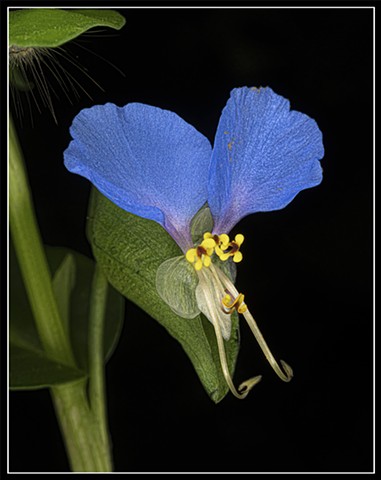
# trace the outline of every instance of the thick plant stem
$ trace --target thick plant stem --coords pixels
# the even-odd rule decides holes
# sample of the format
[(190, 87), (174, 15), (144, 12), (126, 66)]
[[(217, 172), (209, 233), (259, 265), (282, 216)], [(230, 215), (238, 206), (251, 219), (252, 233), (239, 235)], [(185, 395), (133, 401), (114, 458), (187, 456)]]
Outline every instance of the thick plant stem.
[(105, 447), (105, 443), (99, 430), (99, 422), (96, 416), (90, 409), (87, 398), (86, 385), (86, 381), (82, 381), (54, 387), (51, 390), (53, 400), (60, 425), (72, 471), (77, 472), (112, 472), (111, 456)]
[[(60, 315), (54, 294), (51, 277), (34, 211), (32, 198), (25, 168), (22, 154), (11, 117), (9, 123), (9, 212), (11, 232), (19, 264), (39, 335), (44, 348), (50, 357), (60, 363), (75, 367), (75, 361), (66, 329)], [(105, 416), (100, 423), (96, 415), (91, 409), (87, 396), (87, 380), (52, 387), (51, 392), (58, 419), (64, 439), (72, 471), (97, 472), (111, 472), (111, 457), (108, 445), (105, 441), (106, 421)], [(103, 372), (98, 368), (94, 368), (93, 373), (102, 377), (98, 382), (103, 386)], [(103, 348), (92, 357), (103, 357)], [(103, 332), (98, 329), (98, 335), (102, 336)], [(101, 400), (98, 400), (98, 409)]]
[(61, 320), (52, 286), (51, 277), (34, 211), (32, 198), (21, 151), (11, 117), (10, 117), (9, 128), (9, 212), (11, 232), (20, 268), (41, 341), (44, 348), (51, 358), (67, 365), (74, 366), (75, 362), (64, 326)]

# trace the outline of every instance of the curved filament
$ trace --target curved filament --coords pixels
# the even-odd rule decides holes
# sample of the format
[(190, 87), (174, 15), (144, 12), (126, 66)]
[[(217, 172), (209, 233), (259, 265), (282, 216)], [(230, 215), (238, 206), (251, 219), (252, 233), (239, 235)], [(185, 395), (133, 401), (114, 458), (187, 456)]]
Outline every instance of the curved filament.
[[(283, 360), (279, 360), (284, 370), (283, 372), (270, 350), (258, 326), (248, 308), (242, 313), (250, 328), (264, 354), (266, 358), (275, 372), (283, 381), (288, 382), (293, 378), (293, 369)], [(228, 289), (236, 300), (240, 295), (234, 285), (222, 271), (211, 266), (214, 274), (217, 273), (221, 280), (221, 282), (228, 286)]]
[(255, 385), (261, 380), (262, 376), (253, 377), (241, 383), (237, 390), (234, 385), (229, 370), (226, 355), (223, 336), (222, 335), (220, 324), (216, 313), (215, 306), (212, 302), (208, 291), (209, 283), (205, 273), (201, 270), (200, 275), (203, 281), (203, 286), (199, 285), (200, 288), (204, 287), (204, 299), (208, 309), (213, 325), (215, 331), (219, 355), (222, 371), (226, 382), (234, 396), (240, 399), (244, 399)]
[(283, 368), (284, 373), (275, 359), (268, 346), (257, 324), (254, 319), (249, 310), (246, 310), (243, 314), (247, 322), (259, 345), (276, 374), (284, 381), (288, 382), (292, 379), (293, 375), (293, 369), (283, 360), (279, 360)]

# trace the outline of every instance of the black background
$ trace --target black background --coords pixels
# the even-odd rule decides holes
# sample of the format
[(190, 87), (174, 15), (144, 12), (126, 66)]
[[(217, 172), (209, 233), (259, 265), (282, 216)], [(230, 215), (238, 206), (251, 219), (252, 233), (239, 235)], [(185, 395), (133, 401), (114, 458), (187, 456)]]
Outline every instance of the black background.
[[(116, 471), (159, 472), (278, 472), (371, 471), (373, 458), (373, 209), (373, 9), (325, 8), (290, 9), (228, 8), (190, 9), (121, 9), (127, 23), (120, 32), (98, 28), (65, 48), (103, 88), (104, 92), (67, 62), (63, 63), (91, 95), (69, 103), (62, 94), (53, 100), (58, 125), (45, 107), (40, 115), (34, 108), (32, 127), (27, 113), (18, 124), (43, 239), (47, 244), (67, 246), (91, 256), (84, 229), (90, 183), (64, 169), (62, 155), (70, 140), (68, 129), (78, 110), (95, 104), (141, 102), (174, 111), (213, 141), (218, 119), (232, 88), (242, 86), (268, 86), (291, 101), (291, 107), (314, 117), (323, 133), (325, 152), (323, 161), (324, 179), (320, 186), (300, 193), (286, 209), (246, 217), (234, 231), (245, 234), (244, 261), (239, 267), (238, 284), (276, 357), (285, 359), (294, 369), (295, 377), (288, 385), (279, 380), (266, 362), (248, 328), (241, 322), (242, 345), (235, 376), (236, 384), (254, 374), (263, 373), (263, 380), (243, 402), (229, 394), (218, 406), (209, 399), (181, 348), (157, 323), (129, 301), (126, 305), (126, 318), (120, 342), (107, 367), (108, 410)], [(11, 471), (66, 471), (68, 465), (48, 391), (10, 393), (10, 427), (9, 450)], [(49, 78), (56, 92), (61, 91), (53, 78)], [(124, 71), (123, 77), (108, 61)]]

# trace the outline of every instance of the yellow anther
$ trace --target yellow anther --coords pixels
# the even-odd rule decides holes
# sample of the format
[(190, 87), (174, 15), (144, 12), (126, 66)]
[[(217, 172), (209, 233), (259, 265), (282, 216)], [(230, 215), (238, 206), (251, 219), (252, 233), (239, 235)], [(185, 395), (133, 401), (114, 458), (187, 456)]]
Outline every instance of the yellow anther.
[(208, 255), (203, 257), (203, 263), (205, 267), (209, 267), (211, 263), (211, 257)]
[(235, 243), (240, 247), (242, 244), (244, 240), (244, 236), (241, 234), (237, 234), (235, 237)]
[(244, 302), (244, 295), (240, 294), (232, 301), (231, 294), (227, 294), (223, 297), (222, 301), (223, 309), (224, 313), (229, 314), (231, 314), (235, 308), (240, 314), (247, 312), (247, 306)]
[[(228, 255), (225, 259), (224, 252), (225, 250), (229, 248), (229, 244), (230, 240), (228, 235), (226, 234), (222, 234), (218, 236), (218, 241), (215, 249), (216, 253), (220, 258), (220, 259), (224, 261), (225, 260), (230, 256)], [(220, 257), (222, 256), (223, 258)]]
[(221, 261), (225, 261), (231, 256), (229, 252), (225, 253), (221, 250), (218, 253), (216, 250), (216, 252), (218, 255)]
[(194, 264), (194, 266), (197, 271), (201, 270), (202, 266), (203, 266), (203, 262), (201, 258), (198, 258)]
[(214, 252), (214, 248), (216, 244), (215, 240), (212, 238), (205, 238), (198, 247), (189, 249), (186, 253), (185, 257), (189, 262), (194, 264), (195, 269), (198, 271), (204, 266), (209, 267), (211, 263), (211, 256)]
[(204, 234), (204, 240), (207, 239), (213, 239), (215, 243), (215, 245), (222, 248), (223, 250), (227, 248), (230, 240), (228, 235), (227, 234), (223, 234), (219, 235), (210, 233), (211, 232), (207, 232), (205, 233)]
[(230, 308), (230, 306), (232, 302), (231, 296), (230, 294), (226, 294), (224, 298), (222, 300), (223, 305), (229, 308)]
[(244, 240), (244, 236), (241, 234), (236, 234), (234, 241), (230, 241), (228, 235), (224, 234), (218, 236), (219, 241), (215, 248), (215, 252), (219, 257), (221, 261), (225, 261), (232, 256), (235, 263), (239, 263), (243, 259), (243, 255), (239, 250)]
[(240, 305), (239, 305), (237, 310), (239, 314), (241, 314), (245, 313), (248, 309), (247, 305), (244, 302), (243, 304), (244, 296), (243, 294), (242, 297)]
[(236, 263), (238, 263), (242, 261), (243, 257), (242, 253), (239, 250), (238, 252), (234, 253), (233, 257), (233, 261)]
[(223, 250), (227, 248), (229, 244), (230, 240), (229, 236), (226, 234), (221, 234), (220, 236), (219, 234), (219, 239), (220, 245)]
[(197, 252), (196, 248), (190, 248), (186, 253), (186, 258), (190, 263), (194, 263), (196, 260), (197, 256)]
[(202, 241), (200, 245), (202, 248), (206, 249), (207, 253), (209, 256), (213, 254), (216, 243), (214, 239), (212, 238), (207, 238)]

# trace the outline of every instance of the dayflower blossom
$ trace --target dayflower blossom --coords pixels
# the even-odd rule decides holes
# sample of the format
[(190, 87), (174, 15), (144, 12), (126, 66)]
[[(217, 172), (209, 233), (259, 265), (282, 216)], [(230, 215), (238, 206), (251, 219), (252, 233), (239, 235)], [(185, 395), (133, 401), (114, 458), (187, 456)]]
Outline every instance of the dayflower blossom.
[[(234, 286), (234, 265), (242, 260), (241, 246), (245, 238), (240, 233), (232, 240), (228, 234), (241, 219), (251, 213), (276, 210), (285, 207), (301, 190), (318, 185), (322, 179), (320, 160), (324, 154), (321, 133), (315, 121), (304, 114), (290, 109), (289, 101), (273, 92), (270, 88), (243, 88), (233, 89), (219, 121), (213, 148), (205, 137), (173, 112), (135, 102), (120, 108), (110, 103), (82, 110), (74, 120), (70, 131), (73, 139), (64, 154), (66, 168), (89, 179), (99, 191), (124, 210), (159, 223), (173, 238), (183, 251), (183, 255), (166, 261), (158, 269), (156, 282), (158, 293), (176, 313), (185, 318), (193, 318), (202, 312), (214, 326), (223, 374), (232, 393), (239, 398), (244, 398), (261, 377), (253, 377), (235, 388), (227, 364), (224, 341), (231, 337), (231, 314), (235, 310), (244, 316), (271, 365), (282, 380), (289, 381), (292, 377), (292, 369), (283, 360), (281, 369), (268, 348), (242, 296)], [(195, 245), (191, 228), (198, 230), (201, 235)]]

